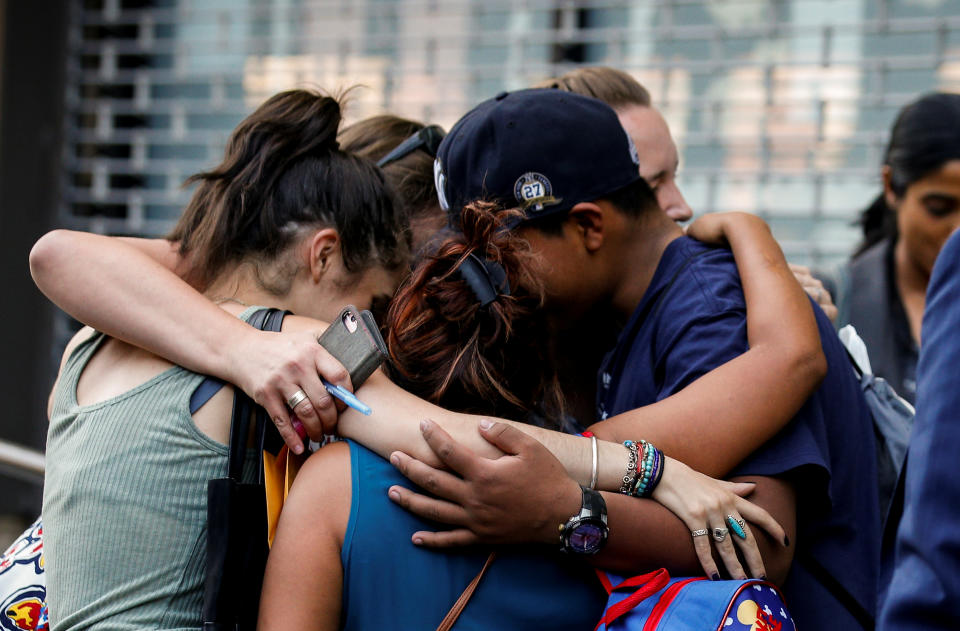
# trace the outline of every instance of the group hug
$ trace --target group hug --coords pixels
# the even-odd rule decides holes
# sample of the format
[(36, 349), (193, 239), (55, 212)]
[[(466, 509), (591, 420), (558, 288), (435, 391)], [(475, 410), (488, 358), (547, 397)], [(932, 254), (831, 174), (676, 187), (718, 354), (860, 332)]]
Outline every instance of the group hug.
[[(50, 401), (42, 519), (44, 623), (50, 629), (227, 629), (204, 620), (209, 482), (226, 475), (235, 392), (244, 392), (267, 412), (268, 432), (298, 466), (282, 505), (262, 577), (251, 576), (260, 592), (256, 616), (229, 629), (597, 629), (863, 630), (956, 628), (960, 623), (960, 486), (952, 466), (960, 449), (960, 376), (954, 360), (960, 354), (960, 222), (960, 94), (927, 94), (900, 111), (880, 173), (884, 190), (863, 217), (865, 245), (837, 278), (788, 263), (764, 221), (749, 212), (695, 215), (679, 190), (677, 148), (649, 93), (628, 74), (611, 68), (582, 68), (529, 89), (496, 95), (468, 111), (449, 131), (387, 114), (342, 126), (343, 102), (301, 88), (271, 96), (232, 131), (221, 163), (192, 177), (193, 197), (166, 239), (134, 239), (58, 230), (43, 236), (30, 255), (36, 285), (58, 306), (85, 325), (67, 345)], [(876, 374), (917, 408), (905, 460), (887, 461), (876, 416), (836, 326), (852, 322), (862, 334)], [(361, 383), (317, 339), (348, 305), (372, 312), (386, 345), (383, 365)], [(706, 619), (685, 591), (745, 586), (718, 621)], [(282, 311), (279, 333), (248, 325), (266, 307)], [(253, 483), (264, 474), (251, 465), (242, 476)]]

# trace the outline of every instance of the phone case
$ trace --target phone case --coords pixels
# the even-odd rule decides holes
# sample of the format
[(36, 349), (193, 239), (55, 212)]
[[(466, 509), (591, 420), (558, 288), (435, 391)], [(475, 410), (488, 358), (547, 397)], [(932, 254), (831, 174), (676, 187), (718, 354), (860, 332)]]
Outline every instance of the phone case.
[[(318, 339), (319, 343), (345, 367), (350, 375), (354, 390), (358, 389), (375, 370), (383, 363), (387, 356), (386, 348), (374, 318), (369, 311), (359, 312), (353, 305), (349, 305), (340, 312), (337, 318)], [(356, 325), (351, 332), (348, 322)]]

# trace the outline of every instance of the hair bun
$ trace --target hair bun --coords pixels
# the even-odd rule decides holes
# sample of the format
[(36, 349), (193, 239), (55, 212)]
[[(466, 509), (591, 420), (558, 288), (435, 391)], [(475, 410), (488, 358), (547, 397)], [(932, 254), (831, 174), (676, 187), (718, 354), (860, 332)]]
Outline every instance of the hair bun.
[[(521, 213), (484, 201), (475, 201), (463, 207), (460, 232), (452, 232), (434, 246), (433, 251), (419, 262), (391, 304), (387, 325), (387, 339), (395, 377), (403, 387), (437, 404), (459, 410), (516, 417), (530, 410), (535, 402), (543, 402), (551, 414), (563, 408), (547, 351), (547, 329), (542, 314), (542, 285), (532, 272), (529, 243), (506, 226)], [(504, 270), (502, 282), (497, 278), (498, 291), (491, 301), (482, 302), (460, 270), (465, 262), (476, 259)]]
[[(461, 211), (460, 220), (460, 229), (466, 246), (477, 251), (479, 257), (491, 260), (496, 260), (496, 253), (499, 248), (506, 247), (526, 247), (526, 241), (518, 237), (508, 229), (510, 222), (523, 218), (523, 213), (516, 209), (505, 209), (497, 203), (486, 201), (475, 201), (465, 205)], [(492, 256), (484, 256), (489, 252)], [(523, 246), (518, 245), (523, 242)]]

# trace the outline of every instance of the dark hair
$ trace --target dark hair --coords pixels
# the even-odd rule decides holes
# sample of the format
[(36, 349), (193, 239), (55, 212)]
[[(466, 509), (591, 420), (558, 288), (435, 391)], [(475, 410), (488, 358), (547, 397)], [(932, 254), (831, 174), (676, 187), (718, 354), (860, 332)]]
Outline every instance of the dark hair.
[[(654, 193), (649, 184), (643, 178), (639, 178), (629, 184), (600, 198), (609, 202), (628, 217), (636, 218), (648, 211), (660, 209)], [(558, 212), (539, 219), (527, 219), (521, 225), (532, 227), (547, 235), (556, 236), (560, 235), (568, 213), (564, 212)]]
[(192, 280), (205, 287), (231, 262), (249, 260), (257, 264), (258, 277), (265, 288), (278, 294), (286, 290), (282, 284), (266, 281), (258, 264), (271, 262), (294, 242), (301, 227), (318, 224), (337, 228), (345, 269), (357, 273), (376, 264), (393, 269), (407, 261), (409, 248), (402, 215), (397, 212), (382, 172), (370, 161), (340, 150), (336, 138), (342, 112), (337, 99), (304, 90), (290, 90), (271, 97), (238, 125), (227, 143), (223, 162), (212, 170), (194, 175), (187, 182), (200, 182), (185, 211), (168, 238), (180, 242), (180, 253), (190, 261)]
[[(411, 218), (415, 219), (422, 214), (437, 214), (442, 216), (434, 185), (433, 174), (434, 156), (423, 150), (417, 150), (382, 167), (388, 182), (395, 192)], [(340, 134), (342, 149), (376, 161), (382, 158), (408, 138), (426, 127), (423, 123), (391, 115), (379, 115), (362, 120), (343, 129)]]
[[(432, 253), (423, 257), (392, 301), (387, 320), (387, 342), (392, 361), (391, 376), (404, 388), (436, 404), (458, 410), (512, 417), (527, 413), (539, 402), (540, 412), (556, 422), (564, 409), (548, 348), (548, 330), (542, 315), (542, 285), (532, 271), (529, 243), (504, 227), (506, 222), (518, 216), (520, 211), (503, 209), (493, 203), (477, 201), (463, 207), (462, 232), (451, 232)], [(508, 295), (500, 294), (490, 304), (482, 305), (459, 272), (459, 266), (472, 254), (503, 266), (511, 290)]]
[[(910, 185), (938, 170), (948, 161), (960, 159), (960, 94), (942, 93), (932, 93), (923, 96), (904, 107), (899, 113), (893, 125), (883, 164), (891, 170), (891, 188), (896, 196), (902, 197)], [(856, 256), (876, 243), (890, 237), (896, 238), (897, 231), (894, 213), (881, 193), (867, 209), (862, 212), (859, 222), (863, 229), (864, 241), (853, 256)]]
[(599, 99), (615, 109), (628, 106), (651, 107), (650, 95), (646, 88), (630, 75), (622, 70), (604, 66), (580, 67), (556, 78), (547, 80), (534, 86), (538, 88), (554, 88)]

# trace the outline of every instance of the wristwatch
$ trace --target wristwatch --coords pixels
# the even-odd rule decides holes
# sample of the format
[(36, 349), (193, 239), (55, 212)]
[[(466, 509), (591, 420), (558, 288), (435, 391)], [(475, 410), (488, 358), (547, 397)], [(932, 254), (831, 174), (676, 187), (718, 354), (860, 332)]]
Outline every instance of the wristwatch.
[(607, 511), (605, 501), (599, 492), (581, 486), (582, 496), (582, 505), (579, 513), (573, 516), (564, 524), (560, 525), (562, 550), (566, 552), (581, 555), (589, 555), (596, 554), (603, 546), (608, 538), (609, 530), (607, 523)]

